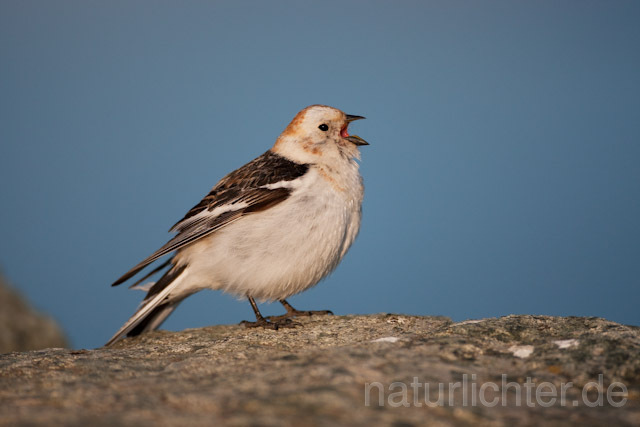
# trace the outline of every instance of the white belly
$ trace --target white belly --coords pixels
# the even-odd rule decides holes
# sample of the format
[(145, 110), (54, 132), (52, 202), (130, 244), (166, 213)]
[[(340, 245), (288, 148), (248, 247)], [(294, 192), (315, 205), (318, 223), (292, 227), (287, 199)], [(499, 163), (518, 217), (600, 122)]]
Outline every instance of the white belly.
[(316, 284), (336, 267), (357, 235), (360, 223), (362, 192), (362, 187), (359, 181), (351, 194), (339, 191), (316, 172), (311, 171), (301, 187), (295, 190), (287, 200), (267, 210), (245, 216), (210, 236), (183, 249), (176, 254), (176, 263), (188, 265), (185, 285), (176, 292), (189, 294), (204, 288), (219, 289), (240, 296), (248, 295), (261, 300), (283, 299), (300, 292)]

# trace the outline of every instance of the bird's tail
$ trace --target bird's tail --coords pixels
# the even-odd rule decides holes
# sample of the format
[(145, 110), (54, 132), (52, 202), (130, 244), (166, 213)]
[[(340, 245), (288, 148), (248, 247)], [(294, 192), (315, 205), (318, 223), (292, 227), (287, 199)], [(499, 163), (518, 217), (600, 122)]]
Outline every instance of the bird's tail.
[(113, 344), (126, 336), (135, 336), (145, 332), (157, 329), (179, 304), (184, 298), (171, 298), (171, 294), (179, 285), (185, 277), (184, 273), (186, 266), (173, 266), (152, 286), (139, 308), (134, 314), (116, 333), (104, 346), (109, 346)]

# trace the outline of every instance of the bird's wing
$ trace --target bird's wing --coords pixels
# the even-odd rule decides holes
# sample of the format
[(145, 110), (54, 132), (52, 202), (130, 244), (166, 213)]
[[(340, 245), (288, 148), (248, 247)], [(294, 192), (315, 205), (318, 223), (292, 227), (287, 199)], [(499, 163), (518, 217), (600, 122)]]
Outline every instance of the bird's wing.
[(179, 233), (159, 249), (134, 267), (111, 285), (115, 286), (129, 279), (145, 267), (161, 257), (198, 240), (224, 227), (246, 215), (267, 209), (287, 199), (293, 190), (294, 186), (293, 181), (308, 172), (309, 165), (296, 163), (270, 151), (226, 176), (195, 206), (177, 223), (169, 230)]

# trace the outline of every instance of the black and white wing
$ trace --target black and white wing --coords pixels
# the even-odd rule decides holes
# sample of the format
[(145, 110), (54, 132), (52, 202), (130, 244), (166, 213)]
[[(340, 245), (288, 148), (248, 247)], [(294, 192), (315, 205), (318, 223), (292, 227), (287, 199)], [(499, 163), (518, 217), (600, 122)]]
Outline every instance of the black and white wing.
[(270, 151), (266, 153), (224, 177), (211, 191), (178, 222), (169, 230), (179, 233), (162, 247), (130, 270), (111, 285), (115, 286), (122, 283), (132, 277), (144, 268), (161, 257), (192, 243), (224, 227), (246, 215), (267, 209), (287, 199), (292, 191), (291, 186), (277, 184), (295, 180), (303, 176), (309, 170), (309, 165), (296, 163)]

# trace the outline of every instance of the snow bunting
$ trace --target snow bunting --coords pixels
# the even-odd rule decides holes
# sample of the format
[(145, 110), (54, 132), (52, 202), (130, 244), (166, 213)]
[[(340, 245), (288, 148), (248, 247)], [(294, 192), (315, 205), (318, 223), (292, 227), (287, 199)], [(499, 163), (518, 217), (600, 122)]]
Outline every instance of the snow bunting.
[[(348, 123), (365, 117), (346, 114), (333, 107), (314, 105), (300, 111), (277, 139), (273, 147), (261, 156), (222, 178), (205, 197), (171, 228), (177, 235), (117, 280), (112, 286), (123, 283), (163, 256), (175, 252), (172, 257), (131, 286), (148, 291), (138, 310), (105, 345), (111, 344), (126, 336), (132, 336), (158, 328), (185, 297), (204, 289), (220, 290), (248, 299), (255, 313), (256, 322), (242, 322), (249, 327), (258, 326), (275, 329), (292, 325), (290, 317), (331, 312), (297, 311), (285, 299), (313, 286), (335, 269), (353, 242), (359, 230), (364, 187), (358, 170), (359, 146), (369, 144), (360, 137), (348, 133)], [(256, 305), (256, 301), (280, 301), (288, 313), (265, 319)], [(166, 273), (156, 282), (138, 286), (148, 277), (166, 268)]]

